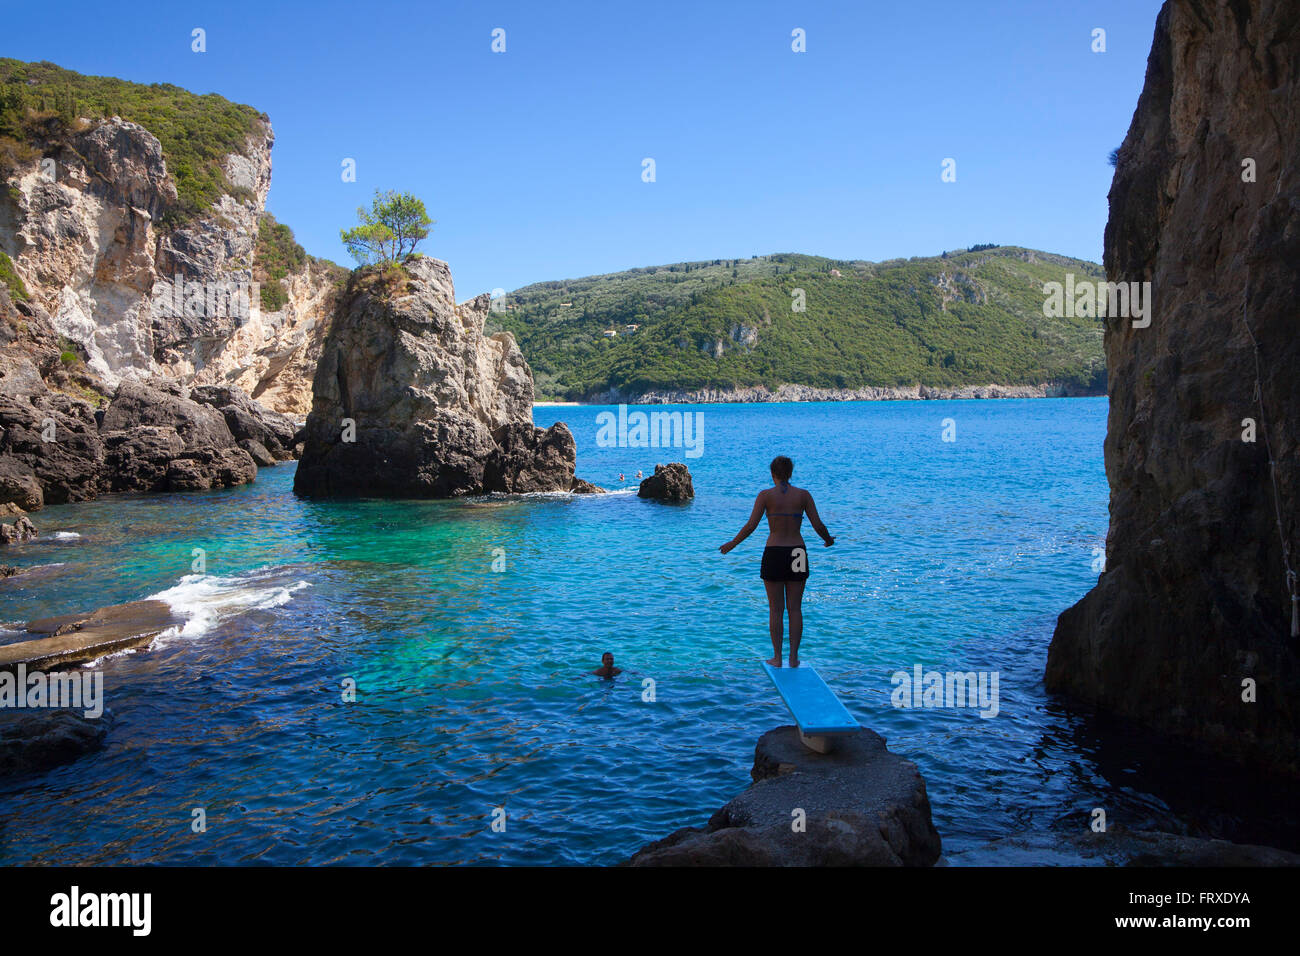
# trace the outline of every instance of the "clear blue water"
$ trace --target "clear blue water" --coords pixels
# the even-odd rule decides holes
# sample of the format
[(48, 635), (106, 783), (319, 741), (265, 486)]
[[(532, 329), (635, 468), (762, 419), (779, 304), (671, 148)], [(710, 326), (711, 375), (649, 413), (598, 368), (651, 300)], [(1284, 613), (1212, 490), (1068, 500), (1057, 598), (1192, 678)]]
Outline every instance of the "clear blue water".
[[(813, 537), (803, 653), (860, 719), (921, 767), (946, 852), (968, 851), (1026, 828), (1085, 827), (1091, 807), (1107, 806), (1112, 820), (1182, 825), (1162, 799), (1125, 781), (1133, 766), (1104, 767), (1098, 737), (1042, 690), (1041, 677), (1055, 617), (1093, 584), (1093, 549), (1104, 545), (1108, 495), (1102, 467), (1105, 399), (690, 406), (704, 418), (704, 454), (688, 460), (698, 497), (688, 506), (667, 506), (622, 494), (426, 502), (303, 503), (291, 494), (293, 463), (262, 471), (255, 485), (220, 492), (116, 497), (41, 512), (41, 540), (9, 551), (9, 563), (56, 566), (0, 586), (0, 624), (160, 595), (189, 617), (185, 629), (147, 650), (101, 661), (112, 724), (104, 749), (48, 772), (0, 781), (0, 863), (611, 864), (682, 825), (697, 824), (746, 786), (756, 737), (789, 718), (758, 663), (769, 651), (759, 565), (764, 529), (724, 558), (716, 549), (744, 523), (774, 453), (789, 453), (838, 543), (826, 550)], [(890, 675), (919, 663), (928, 669), (999, 672), (1000, 715), (987, 721), (972, 709), (894, 709)], [(608, 487), (681, 452), (596, 446), (598, 407), (537, 408), (537, 425), (566, 420), (577, 438), (580, 475)], [(627, 671), (613, 682), (586, 675), (607, 649)], [(191, 575), (194, 547), (206, 550), (207, 576)], [(207, 832), (191, 832), (193, 808), (205, 808)], [(956, 442), (941, 441), (942, 419), (956, 420)], [(496, 807), (505, 807), (505, 833), (491, 830)], [(656, 701), (642, 701), (643, 679), (655, 680)], [(342, 700), (345, 680), (357, 682), (357, 701)]]

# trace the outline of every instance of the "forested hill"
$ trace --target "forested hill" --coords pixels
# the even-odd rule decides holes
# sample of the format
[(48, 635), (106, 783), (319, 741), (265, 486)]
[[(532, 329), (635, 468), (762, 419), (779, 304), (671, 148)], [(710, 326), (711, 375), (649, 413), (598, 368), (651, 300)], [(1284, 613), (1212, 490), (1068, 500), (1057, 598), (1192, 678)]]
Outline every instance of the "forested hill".
[(654, 391), (792, 384), (829, 388), (1060, 384), (1073, 393), (1105, 393), (1102, 319), (1044, 317), (1045, 282), (1105, 278), (1096, 263), (1018, 247), (977, 246), (965, 251), (875, 263), (786, 254), (674, 264), (526, 286), (496, 302), (491, 324), (513, 332), (535, 373), (538, 400), (583, 400), (614, 389), (627, 396)]

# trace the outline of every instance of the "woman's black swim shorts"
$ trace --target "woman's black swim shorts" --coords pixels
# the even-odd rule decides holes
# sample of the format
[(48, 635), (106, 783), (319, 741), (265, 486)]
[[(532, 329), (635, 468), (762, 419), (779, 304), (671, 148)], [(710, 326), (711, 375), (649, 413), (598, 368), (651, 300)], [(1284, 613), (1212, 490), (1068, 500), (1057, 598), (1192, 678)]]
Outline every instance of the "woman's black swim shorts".
[(760, 577), (767, 581), (804, 581), (809, 577), (807, 548), (803, 546), (766, 546), (761, 561)]

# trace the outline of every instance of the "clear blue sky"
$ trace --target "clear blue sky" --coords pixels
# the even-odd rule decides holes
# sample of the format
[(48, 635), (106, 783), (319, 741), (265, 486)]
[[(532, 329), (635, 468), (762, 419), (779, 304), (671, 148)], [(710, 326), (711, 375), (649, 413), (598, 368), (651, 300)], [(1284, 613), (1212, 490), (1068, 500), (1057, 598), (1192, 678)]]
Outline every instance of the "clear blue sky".
[[(94, 3), (8, 3), (0, 55), (52, 62), (83, 73), (178, 85), (253, 105), (270, 115), (276, 134), (269, 208), (310, 252), (350, 265), (337, 236), (378, 188), (408, 190), (423, 198), (437, 224), (422, 250), (451, 263), (460, 299), (491, 289), (677, 261), (791, 252), (871, 260), (929, 254), (983, 242), (1023, 245), (1099, 261), (1111, 174), (1106, 155), (1123, 140), (1141, 89), (1158, 0), (1072, 0), (853, 2), (542, 2)], [(207, 53), (190, 52), (192, 28), (207, 30)], [(340, 162), (357, 160), (357, 183), (341, 182)], [(956, 159), (957, 182), (941, 183), (941, 161)], [(806, 30), (807, 53), (791, 52), (791, 30)], [(491, 31), (506, 29), (506, 53), (491, 52)], [(644, 157), (656, 160), (657, 182), (641, 181)], [(1106, 29), (1106, 53), (1090, 50), (1095, 27)]]

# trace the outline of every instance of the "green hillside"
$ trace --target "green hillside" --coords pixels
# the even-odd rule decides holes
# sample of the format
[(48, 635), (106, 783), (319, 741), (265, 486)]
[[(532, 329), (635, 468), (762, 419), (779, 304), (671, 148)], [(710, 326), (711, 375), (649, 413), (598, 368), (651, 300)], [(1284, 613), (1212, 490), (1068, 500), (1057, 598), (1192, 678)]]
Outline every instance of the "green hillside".
[[(796, 384), (819, 387), (1009, 385), (1060, 383), (1076, 392), (1104, 393), (1102, 321), (1095, 318), (1047, 318), (1043, 316), (1044, 282), (1105, 277), (1098, 264), (1016, 247), (980, 246), (934, 257), (872, 263), (790, 254), (678, 264), (527, 286), (505, 296), (505, 308), (492, 314), (490, 325), (513, 332), (534, 371), (539, 400), (583, 400), (612, 387), (633, 395), (649, 390)], [(805, 311), (793, 309), (797, 289), (804, 290)]]

